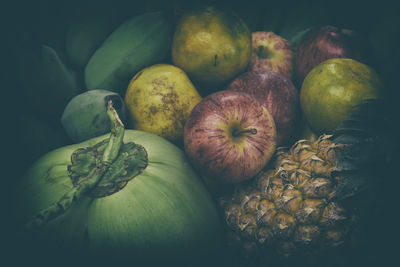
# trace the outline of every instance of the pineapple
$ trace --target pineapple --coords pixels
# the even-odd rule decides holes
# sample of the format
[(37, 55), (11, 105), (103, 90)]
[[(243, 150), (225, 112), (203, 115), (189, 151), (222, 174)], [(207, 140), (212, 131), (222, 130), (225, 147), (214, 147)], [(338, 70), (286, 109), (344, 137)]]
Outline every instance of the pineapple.
[[(229, 243), (240, 246), (249, 257), (255, 253), (269, 259), (272, 251), (287, 257), (297, 254), (302, 255), (314, 255), (325, 250), (328, 254), (335, 248), (343, 248), (343, 244), (356, 243), (360, 233), (359, 225), (365, 225), (366, 219), (382, 200), (382, 195), (377, 196), (377, 190), (382, 187), (382, 173), (390, 164), (397, 153), (393, 145), (397, 137), (393, 133), (393, 122), (386, 115), (390, 114), (383, 100), (369, 100), (357, 107), (349, 117), (345, 119), (332, 135), (322, 135), (314, 141), (299, 140), (289, 148), (278, 148), (272, 160), (261, 173), (249, 181), (239, 184), (220, 197), (221, 211), (227, 226)], [(387, 192), (387, 188), (382, 192)]]
[(334, 174), (338, 171), (335, 160), (343, 148), (343, 145), (333, 143), (331, 135), (322, 135), (313, 143), (303, 140), (298, 141), (289, 149), (282, 148), (278, 149), (273, 164), (273, 168), (267, 170), (253, 180), (251, 184), (237, 186), (232, 196), (221, 198), (221, 204), (223, 208), (225, 221), (235, 240), (240, 240), (245, 249), (252, 249), (275, 248), (279, 254), (289, 256), (304, 248), (315, 247), (330, 247), (342, 244), (346, 236), (346, 230), (351, 224), (351, 216), (340, 204), (335, 201), (337, 187), (343, 178)]

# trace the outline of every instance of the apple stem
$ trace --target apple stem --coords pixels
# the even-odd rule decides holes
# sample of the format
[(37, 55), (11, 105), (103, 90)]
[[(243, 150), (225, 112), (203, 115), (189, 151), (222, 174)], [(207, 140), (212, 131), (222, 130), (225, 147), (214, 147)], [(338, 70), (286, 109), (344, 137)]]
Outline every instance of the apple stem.
[(257, 129), (253, 128), (244, 128), (246, 129), (239, 130), (235, 130), (232, 132), (232, 136), (235, 137), (239, 137), (243, 135), (244, 134), (248, 133), (253, 135), (257, 134)]
[(263, 48), (265, 47), (261, 45), (257, 47), (255, 53), (256, 51), (256, 53), (260, 58), (264, 58), (264, 59), (269, 57), (269, 53), (267, 49)]

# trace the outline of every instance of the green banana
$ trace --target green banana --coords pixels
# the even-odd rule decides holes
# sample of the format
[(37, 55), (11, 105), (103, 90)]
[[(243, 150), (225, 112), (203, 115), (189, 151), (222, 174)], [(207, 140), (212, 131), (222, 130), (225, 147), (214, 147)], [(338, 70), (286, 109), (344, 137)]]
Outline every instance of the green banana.
[(140, 70), (147, 66), (160, 62), (165, 59), (170, 50), (173, 32), (172, 24), (169, 18), (162, 12), (153, 12), (136, 16), (126, 21), (115, 30), (109, 36), (95, 52), (89, 61), (85, 69), (85, 82), (88, 90), (103, 88), (119, 93), (123, 96), (131, 78)]
[(20, 68), (19, 73), (19, 79), (24, 97), (27, 101), (26, 105), (37, 111), (47, 118), (57, 118), (61, 113), (63, 109), (70, 99), (80, 93), (80, 85), (76, 73), (68, 68), (60, 58), (54, 49), (46, 45), (42, 45), (39, 49), (28, 54), (21, 55), (19, 63)]
[(67, 30), (65, 44), (66, 53), (71, 64), (80, 69), (84, 69), (91, 56), (112, 31), (117, 26), (120, 21), (115, 14), (104, 10), (99, 11), (95, 10), (87, 14), (82, 14), (70, 23)]

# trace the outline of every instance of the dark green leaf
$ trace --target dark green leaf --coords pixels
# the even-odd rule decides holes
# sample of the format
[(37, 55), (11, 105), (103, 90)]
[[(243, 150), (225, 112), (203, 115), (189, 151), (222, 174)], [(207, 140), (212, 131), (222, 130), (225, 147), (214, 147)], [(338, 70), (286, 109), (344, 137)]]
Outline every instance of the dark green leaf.
[(384, 169), (387, 157), (390, 155), (394, 148), (393, 123), (388, 109), (385, 105), (384, 100), (368, 100), (356, 107), (351, 115), (346, 119), (342, 123), (335, 132), (334, 137), (334, 143), (344, 144), (345, 148), (343, 152), (337, 159), (337, 166), (340, 170), (338, 175), (346, 178), (339, 185), (339, 189), (337, 195), (337, 199), (343, 199), (357, 195), (370, 188), (379, 181), (380, 177), (377, 177), (380, 170)]

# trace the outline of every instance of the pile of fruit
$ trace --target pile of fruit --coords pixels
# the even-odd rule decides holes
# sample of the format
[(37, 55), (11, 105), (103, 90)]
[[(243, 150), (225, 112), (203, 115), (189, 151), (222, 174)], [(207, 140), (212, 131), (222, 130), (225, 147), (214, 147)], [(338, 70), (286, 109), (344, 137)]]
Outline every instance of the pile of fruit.
[(348, 245), (359, 220), (355, 207), (347, 203), (347, 199), (356, 197), (367, 185), (360, 177), (358, 172), (369, 158), (368, 151), (361, 157), (353, 151), (365, 142), (372, 142), (363, 115), (367, 106), (370, 110), (386, 96), (385, 86), (371, 64), (368, 47), (363, 36), (355, 31), (322, 25), (304, 29), (290, 41), (270, 31), (251, 31), (243, 19), (231, 10), (213, 6), (202, 6), (195, 8), (177, 8), (172, 16), (160, 11), (143, 12), (124, 21), (101, 20), (101, 15), (77, 20), (69, 27), (65, 40), (66, 56), (60, 56), (53, 47), (44, 44), (24, 66), (29, 74), (23, 81), (28, 84), (32, 109), (44, 115), (51, 114), (57, 118), (68, 141), (41, 156), (18, 182), (15, 197), (15, 215), (20, 239), (33, 248), (37, 243), (60, 254), (90, 255), (89, 258), (153, 262), (190, 262), (208, 255), (257, 259), (260, 264), (326, 252)]

